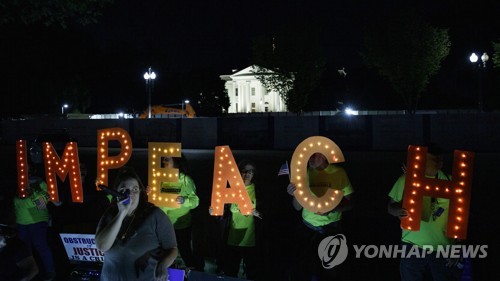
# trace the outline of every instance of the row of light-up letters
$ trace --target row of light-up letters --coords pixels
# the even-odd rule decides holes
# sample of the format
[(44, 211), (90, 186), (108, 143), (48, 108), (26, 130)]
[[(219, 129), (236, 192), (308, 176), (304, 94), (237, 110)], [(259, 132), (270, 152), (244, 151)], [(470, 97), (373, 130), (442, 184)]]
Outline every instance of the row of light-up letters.
[[(405, 229), (419, 231), (422, 207), (422, 197), (427, 196), (450, 199), (450, 206), (447, 236), (462, 239), (466, 238), (470, 200), (474, 153), (465, 151), (455, 151), (452, 176), (453, 180), (449, 181), (429, 178), (425, 177), (426, 147), (409, 146), (403, 206), (409, 211), (409, 216), (401, 221), (401, 226)], [(329, 163), (339, 163), (345, 160), (342, 151), (332, 140), (321, 136), (314, 136), (306, 139), (297, 146), (292, 157), (290, 169), (290, 180), (298, 186), (295, 195), (301, 205), (310, 211), (323, 213), (333, 210), (343, 198), (341, 187), (334, 187), (319, 197), (312, 193), (307, 177), (307, 163), (312, 154), (321, 153), (327, 157)], [(251, 214), (252, 205), (231, 150), (228, 146), (216, 146), (215, 151), (211, 205), (214, 211), (213, 215), (218, 216), (223, 214), (224, 204), (237, 203), (242, 214)], [(44, 142), (43, 147), (45, 174), (51, 201), (59, 201), (57, 186), (57, 176), (64, 182), (68, 176), (73, 202), (84, 202), (80, 172), (77, 142), (67, 143), (61, 158), (49, 142)], [(178, 182), (178, 169), (161, 167), (161, 157), (181, 157), (181, 143), (150, 142), (148, 146), (148, 184), (151, 189), (149, 200), (158, 206), (177, 207), (176, 194), (161, 193), (161, 182)], [(129, 160), (132, 153), (132, 142), (128, 132), (120, 128), (99, 129), (97, 135), (97, 173), (99, 184), (108, 185), (108, 170), (122, 168)], [(25, 139), (16, 142), (18, 181), (18, 192), (21, 197), (27, 197), (28, 173), (28, 159)], [(110, 156), (108, 152), (109, 141), (119, 141), (121, 148), (118, 155)]]

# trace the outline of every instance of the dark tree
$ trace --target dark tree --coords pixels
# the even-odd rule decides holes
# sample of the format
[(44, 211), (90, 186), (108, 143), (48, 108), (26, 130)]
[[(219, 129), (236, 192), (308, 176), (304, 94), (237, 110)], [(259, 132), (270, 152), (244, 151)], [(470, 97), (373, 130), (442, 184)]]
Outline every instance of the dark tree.
[(94, 23), (100, 18), (105, 8), (114, 1), (110, 0), (97, 1), (93, 0), (49, 0), (45, 1), (25, 0), (6, 0), (0, 2), (0, 32), (3, 37), (0, 43), (2, 67), (0, 67), (1, 81), (0, 93), (2, 100), (0, 107), (3, 115), (30, 114), (61, 114), (61, 104), (68, 103), (70, 107), (67, 112), (85, 112), (90, 105), (92, 91), (91, 86), (97, 68), (95, 64), (96, 49), (89, 37), (82, 32), (82, 26)]
[(6, 24), (13, 23), (19, 23), (30, 24), (41, 23), (46, 26), (55, 25), (66, 27), (68, 23), (73, 22), (83, 25), (97, 22), (98, 17), (102, 15), (104, 8), (111, 3), (113, 3), (113, 0), (45, 0), (41, 1), (37, 0), (3, 0), (0, 4), (0, 23)]
[(438, 72), (444, 59), (449, 54), (450, 42), (447, 30), (433, 27), (414, 11), (404, 10), (385, 17), (367, 27), (365, 31), (364, 40), (365, 49), (362, 54), (364, 60), (367, 65), (376, 69), (380, 75), (388, 80), (395, 92), (401, 96), (408, 112), (414, 113), (417, 108), (422, 93), (426, 88), (431, 77)]
[(494, 49), (494, 53), (492, 58), (494, 66), (495, 67), (500, 67), (500, 39), (499, 39), (496, 41), (492, 42), (493, 48)]
[(229, 104), (229, 98), (224, 87), (224, 83), (218, 76), (214, 70), (210, 69), (201, 68), (182, 74), (181, 94), (184, 99), (189, 98), (194, 109), (195, 109), (197, 116), (220, 116), (228, 110)]
[(298, 24), (294, 25), (290, 25), (274, 34), (254, 39), (253, 52), (253, 64), (255, 65), (254, 72), (256, 76), (267, 89), (277, 91), (284, 100), (290, 112), (300, 113), (308, 103), (308, 98), (317, 86), (325, 68), (325, 61), (319, 41), (319, 35), (320, 29), (311, 25), (303, 24), (305, 25)]

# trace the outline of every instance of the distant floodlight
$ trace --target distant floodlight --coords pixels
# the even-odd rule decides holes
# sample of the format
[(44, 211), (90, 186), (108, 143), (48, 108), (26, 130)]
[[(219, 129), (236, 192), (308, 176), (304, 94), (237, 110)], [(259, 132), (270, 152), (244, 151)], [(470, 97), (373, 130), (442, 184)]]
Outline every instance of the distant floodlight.
[(489, 57), (487, 53), (485, 51), (481, 57), (482, 62), (484, 63), (488, 61)]
[(348, 115), (358, 115), (359, 113), (359, 111), (355, 110), (351, 109), (353, 108), (348, 107), (345, 109), (345, 113)]
[(185, 100), (185, 103), (188, 104), (191, 102), (189, 100)]
[(68, 104), (63, 104), (61, 108), (62, 115), (64, 115), (64, 109), (67, 108), (68, 108)]
[(144, 77), (148, 93), (148, 118), (151, 118), (151, 93), (154, 86), (154, 81), (156, 77), (156, 75), (154, 71), (152, 71), (151, 67), (149, 67), (147, 72), (145, 73), (143, 77)]
[(470, 59), (471, 62), (474, 63), (478, 61), (478, 56), (474, 53), (472, 53), (469, 59)]

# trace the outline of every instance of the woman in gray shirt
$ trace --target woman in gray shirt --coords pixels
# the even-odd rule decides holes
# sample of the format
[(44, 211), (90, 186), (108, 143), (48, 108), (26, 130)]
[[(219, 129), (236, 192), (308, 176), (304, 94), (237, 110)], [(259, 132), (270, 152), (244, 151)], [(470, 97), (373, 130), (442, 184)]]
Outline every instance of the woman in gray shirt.
[(130, 168), (122, 168), (114, 183), (113, 190), (128, 195), (126, 199), (114, 203), (106, 210), (99, 223), (96, 234), (96, 247), (105, 253), (105, 257), (100, 279), (104, 281), (111, 280), (115, 281), (122, 280), (168, 280), (168, 267), (174, 262), (178, 252), (174, 229), (168, 217), (159, 208), (148, 202), (146, 190), (137, 174)]

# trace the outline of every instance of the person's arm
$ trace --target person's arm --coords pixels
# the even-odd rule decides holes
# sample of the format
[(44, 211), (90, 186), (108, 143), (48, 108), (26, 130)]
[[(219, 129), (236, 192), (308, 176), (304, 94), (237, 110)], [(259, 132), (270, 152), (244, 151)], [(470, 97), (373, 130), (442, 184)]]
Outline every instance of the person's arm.
[(353, 207), (352, 198), (352, 194), (351, 194), (343, 196), (341, 202), (330, 212), (342, 212), (351, 210)]
[(182, 188), (184, 196), (178, 196), (177, 201), (183, 207), (187, 208), (192, 209), (196, 208), (199, 204), (199, 198), (196, 194), (196, 188), (194, 182), (189, 176), (185, 175), (184, 174), (184, 178), (182, 182), (183, 185)]
[(35, 260), (33, 256), (31, 255), (16, 263), (16, 264), (19, 268), (19, 272), (21, 272), (21, 276), (20, 281), (28, 281), (33, 279), (39, 272), (39, 270)]
[(98, 228), (96, 232), (95, 240), (97, 249), (104, 252), (109, 250), (112, 246), (120, 230), (123, 221), (127, 215), (130, 204), (124, 206), (122, 203), (118, 203), (118, 212), (108, 223), (103, 226), (103, 221), (107, 216), (106, 212), (101, 219)]
[(157, 221), (157, 236), (159, 240), (161, 246), (158, 250), (158, 254), (154, 257), (158, 262), (157, 267), (155, 271), (155, 280), (167, 280), (168, 276), (168, 267), (173, 264), (178, 254), (177, 244), (174, 227), (173, 226), (168, 218), (164, 213), (160, 212)]
[(296, 186), (294, 183), (290, 183), (287, 187), (287, 191), (289, 195), (293, 196), (292, 202), (292, 206), (296, 209), (295, 210), (299, 211), (303, 208), (297, 200), (294, 194), (296, 190)]
[(388, 208), (388, 213), (394, 216), (399, 218), (403, 218), (408, 216), (408, 213), (406, 209), (402, 208), (402, 206), (401, 202), (396, 202), (394, 199), (390, 198), (387, 208)]
[(163, 254), (163, 257), (160, 258), (155, 271), (155, 280), (168, 280), (168, 269), (174, 262), (178, 254), (178, 250), (175, 246), (174, 248), (170, 248), (165, 250)]
[(157, 261), (154, 276), (155, 276), (155, 280), (168, 281), (168, 269), (173, 263), (178, 255), (178, 251), (176, 247), (173, 247), (165, 249), (159, 246), (158, 248), (148, 251), (135, 261), (134, 265), (136, 270), (137, 278), (139, 278), (141, 272), (143, 272), (148, 265), (151, 259)]

